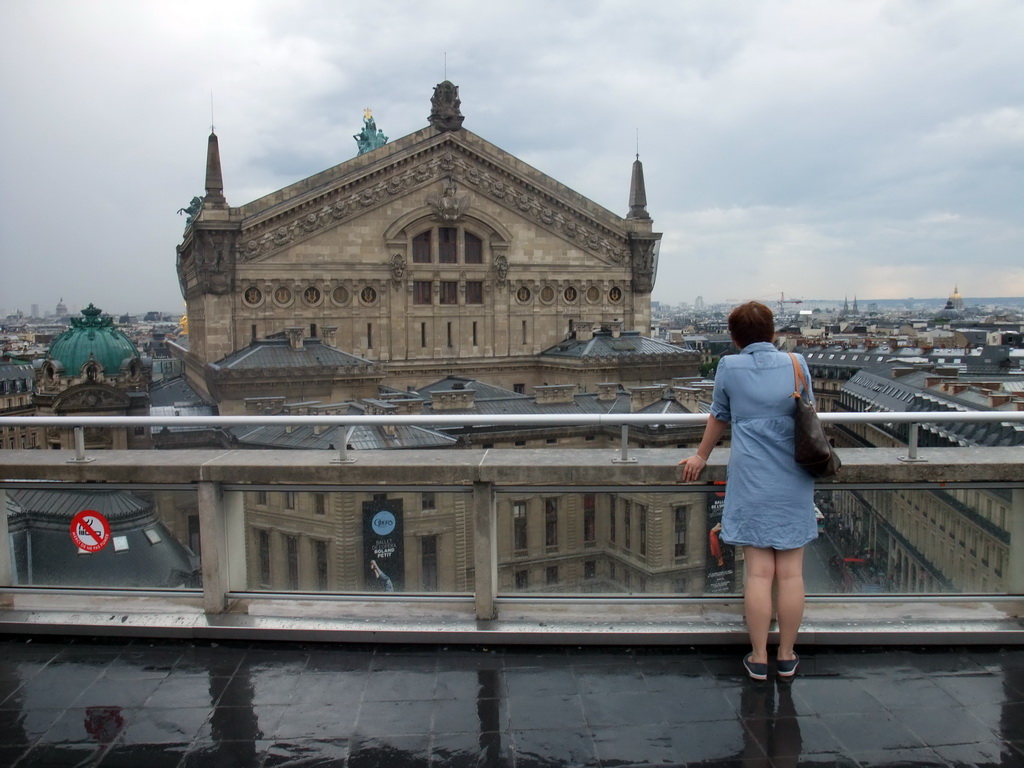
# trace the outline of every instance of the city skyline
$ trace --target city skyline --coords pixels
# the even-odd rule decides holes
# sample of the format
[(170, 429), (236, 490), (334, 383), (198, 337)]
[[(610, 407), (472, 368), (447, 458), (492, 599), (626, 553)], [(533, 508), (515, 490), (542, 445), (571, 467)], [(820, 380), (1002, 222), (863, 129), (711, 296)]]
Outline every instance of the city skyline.
[(1024, 185), (1019, 159), (1024, 143), (1024, 86), (1019, 81), (1024, 8), (1012, 2), (868, 2), (844, 5), (775, 0), (740, 9), (703, 1), (634, 10), (615, 1), (586, 7), (527, 2), (484, 12), (454, 1), (427, 10), (405, 1), (368, 9), (315, 2), (285, 7), (273, 3), (89, 4), (44, 0), (3, 7), (4, 63), (0, 86), (12, 119), (3, 154), (0, 250), (5, 264), (0, 306), (10, 312), (52, 305), (51, 295), (79, 308), (92, 302), (110, 314), (184, 311), (173, 263), (185, 220), (175, 212), (202, 191), (207, 136), (212, 121), (220, 138), (227, 200), (237, 206), (354, 157), (364, 107), (371, 107), (379, 127), (393, 140), (425, 126), (429, 90), (446, 77), (460, 86), (467, 128), (619, 215), (626, 213), (630, 166), (637, 152), (644, 163), (649, 210), (664, 238), (653, 299), (662, 303), (789, 298), (806, 300), (839, 292), (863, 302), (914, 296), (947, 297), (956, 285), (964, 296), (1024, 296), (1024, 232), (1017, 207)]

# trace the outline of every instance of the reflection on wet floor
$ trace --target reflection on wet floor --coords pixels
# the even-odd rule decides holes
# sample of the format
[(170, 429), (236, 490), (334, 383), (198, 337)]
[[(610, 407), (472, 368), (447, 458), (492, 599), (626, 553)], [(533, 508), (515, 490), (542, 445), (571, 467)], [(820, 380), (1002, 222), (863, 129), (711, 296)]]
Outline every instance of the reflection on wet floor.
[(791, 683), (774, 678), (759, 684), (743, 676), (739, 649), (368, 646), (253, 643), (204, 643), (0, 638), (0, 765), (7, 766), (339, 766), (397, 768), (408, 766), (766, 766), (1024, 766), (1024, 648), (904, 649), (802, 649), (801, 671)]

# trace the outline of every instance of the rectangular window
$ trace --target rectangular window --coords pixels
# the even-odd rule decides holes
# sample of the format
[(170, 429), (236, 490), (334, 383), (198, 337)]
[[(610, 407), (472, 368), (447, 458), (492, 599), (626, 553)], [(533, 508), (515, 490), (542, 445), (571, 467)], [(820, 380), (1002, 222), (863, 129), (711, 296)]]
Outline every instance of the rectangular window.
[(584, 579), (588, 579), (588, 580), (596, 578), (596, 561), (592, 560), (584, 561)]
[(616, 542), (617, 532), (616, 528), (617, 516), (617, 512), (616, 497), (611, 496), (609, 502), (609, 540), (612, 544)]
[(297, 590), (299, 586), (298, 542), (298, 538), (295, 536), (285, 536), (288, 579), (287, 588), (291, 590)]
[(201, 555), (202, 549), (200, 528), (198, 515), (188, 515), (188, 545), (192, 552), (197, 555)]
[(257, 555), (259, 579), (260, 586), (269, 587), (271, 576), (270, 555), (270, 536), (269, 531), (263, 530), (257, 531)]
[(296, 495), (294, 491), (285, 491), (285, 508), (289, 510), (296, 510)]
[(326, 541), (320, 540), (313, 541), (317, 589), (325, 592), (328, 588), (328, 545)]
[(513, 503), (513, 546), (516, 551), (524, 552), (528, 549), (527, 508), (526, 501), (517, 501)]
[(431, 248), (431, 232), (428, 230), (413, 238), (413, 257), (412, 259), (414, 263), (432, 263)]
[(592, 544), (596, 542), (596, 494), (590, 493), (586, 493), (583, 498), (584, 508), (584, 517), (583, 521), (584, 539), (584, 544)]
[(449, 348), (454, 346), (453, 343), (452, 326), (452, 322), (447, 322), (446, 326), (447, 344)]
[(421, 572), (422, 588), (426, 591), (436, 591), (438, 588), (438, 570), (437, 535), (426, 535), (421, 540)]
[(546, 569), (546, 582), (549, 586), (558, 584), (559, 578), (559, 571), (558, 566), (548, 566)]
[(478, 325), (477, 321), (472, 321), (472, 346), (478, 346)]
[(525, 383), (514, 383), (513, 388), (514, 392), (518, 394), (525, 394)]
[(646, 555), (647, 547), (647, 508), (643, 505), (639, 505), (639, 536), (640, 540), (639, 545), (639, 553), (642, 557)]
[(457, 234), (458, 232), (456, 228), (441, 227), (438, 230), (439, 263), (457, 263)]
[(557, 547), (558, 543), (558, 499), (553, 497), (545, 499), (545, 545), (548, 547)]
[(526, 346), (527, 342), (527, 321), (523, 319), (522, 324), (522, 337), (521, 344)]
[(426, 323), (421, 321), (420, 326), (420, 336), (421, 348), (426, 348), (427, 344)]
[(673, 512), (674, 522), (674, 557), (678, 558), (682, 558), (686, 556), (686, 529), (688, 513), (688, 507), (680, 506), (674, 508)]
[(479, 264), (483, 263), (482, 245), (482, 241), (479, 237), (467, 232), (464, 239), (464, 249), (465, 247), (464, 260), (466, 264)]
[(442, 305), (458, 305), (458, 281), (442, 281), (440, 284), (440, 290), (439, 303)]
[(514, 575), (515, 590), (520, 591), (524, 591), (528, 589), (528, 570), (517, 570)]
[(436, 496), (434, 492), (425, 492), (421, 494), (421, 509), (425, 511), (428, 510), (436, 510)]
[(433, 286), (431, 281), (413, 281), (413, 300), (415, 305), (428, 305), (432, 304), (432, 290)]
[(313, 497), (314, 503), (314, 514), (322, 516), (326, 514), (326, 495), (323, 493), (314, 493)]
[(631, 549), (632, 527), (632, 505), (629, 500), (625, 500), (623, 505), (624, 539), (624, 546), (627, 550)]
[(483, 296), (483, 281), (466, 281), (466, 304), (481, 305), (484, 303)]
[(255, 500), (256, 504), (265, 506), (267, 503), (267, 491), (256, 491), (255, 496), (256, 496)]
[(367, 324), (367, 332), (366, 336), (367, 340), (367, 349), (373, 349), (373, 328), (372, 324)]

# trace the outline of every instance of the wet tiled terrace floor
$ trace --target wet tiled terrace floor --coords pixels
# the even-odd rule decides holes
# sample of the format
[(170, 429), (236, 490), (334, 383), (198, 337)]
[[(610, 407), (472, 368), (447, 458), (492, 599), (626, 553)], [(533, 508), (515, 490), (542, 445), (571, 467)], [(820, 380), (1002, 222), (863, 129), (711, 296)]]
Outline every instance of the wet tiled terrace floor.
[(795, 680), (754, 683), (742, 674), (739, 648), (477, 648), (421, 646), (171, 642), (5, 637), (0, 638), (0, 766), (130, 766), (137, 768), (212, 766), (332, 766), (398, 768), (409, 766), (801, 766), (1024, 766), (1024, 648), (806, 648)]

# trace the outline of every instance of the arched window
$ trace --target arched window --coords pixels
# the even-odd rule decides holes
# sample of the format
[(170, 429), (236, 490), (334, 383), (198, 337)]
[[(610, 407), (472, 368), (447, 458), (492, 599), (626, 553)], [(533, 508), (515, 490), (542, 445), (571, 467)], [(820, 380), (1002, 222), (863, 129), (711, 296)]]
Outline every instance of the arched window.
[(483, 238), (461, 227), (446, 227), (431, 228), (412, 237), (412, 264), (484, 264)]

